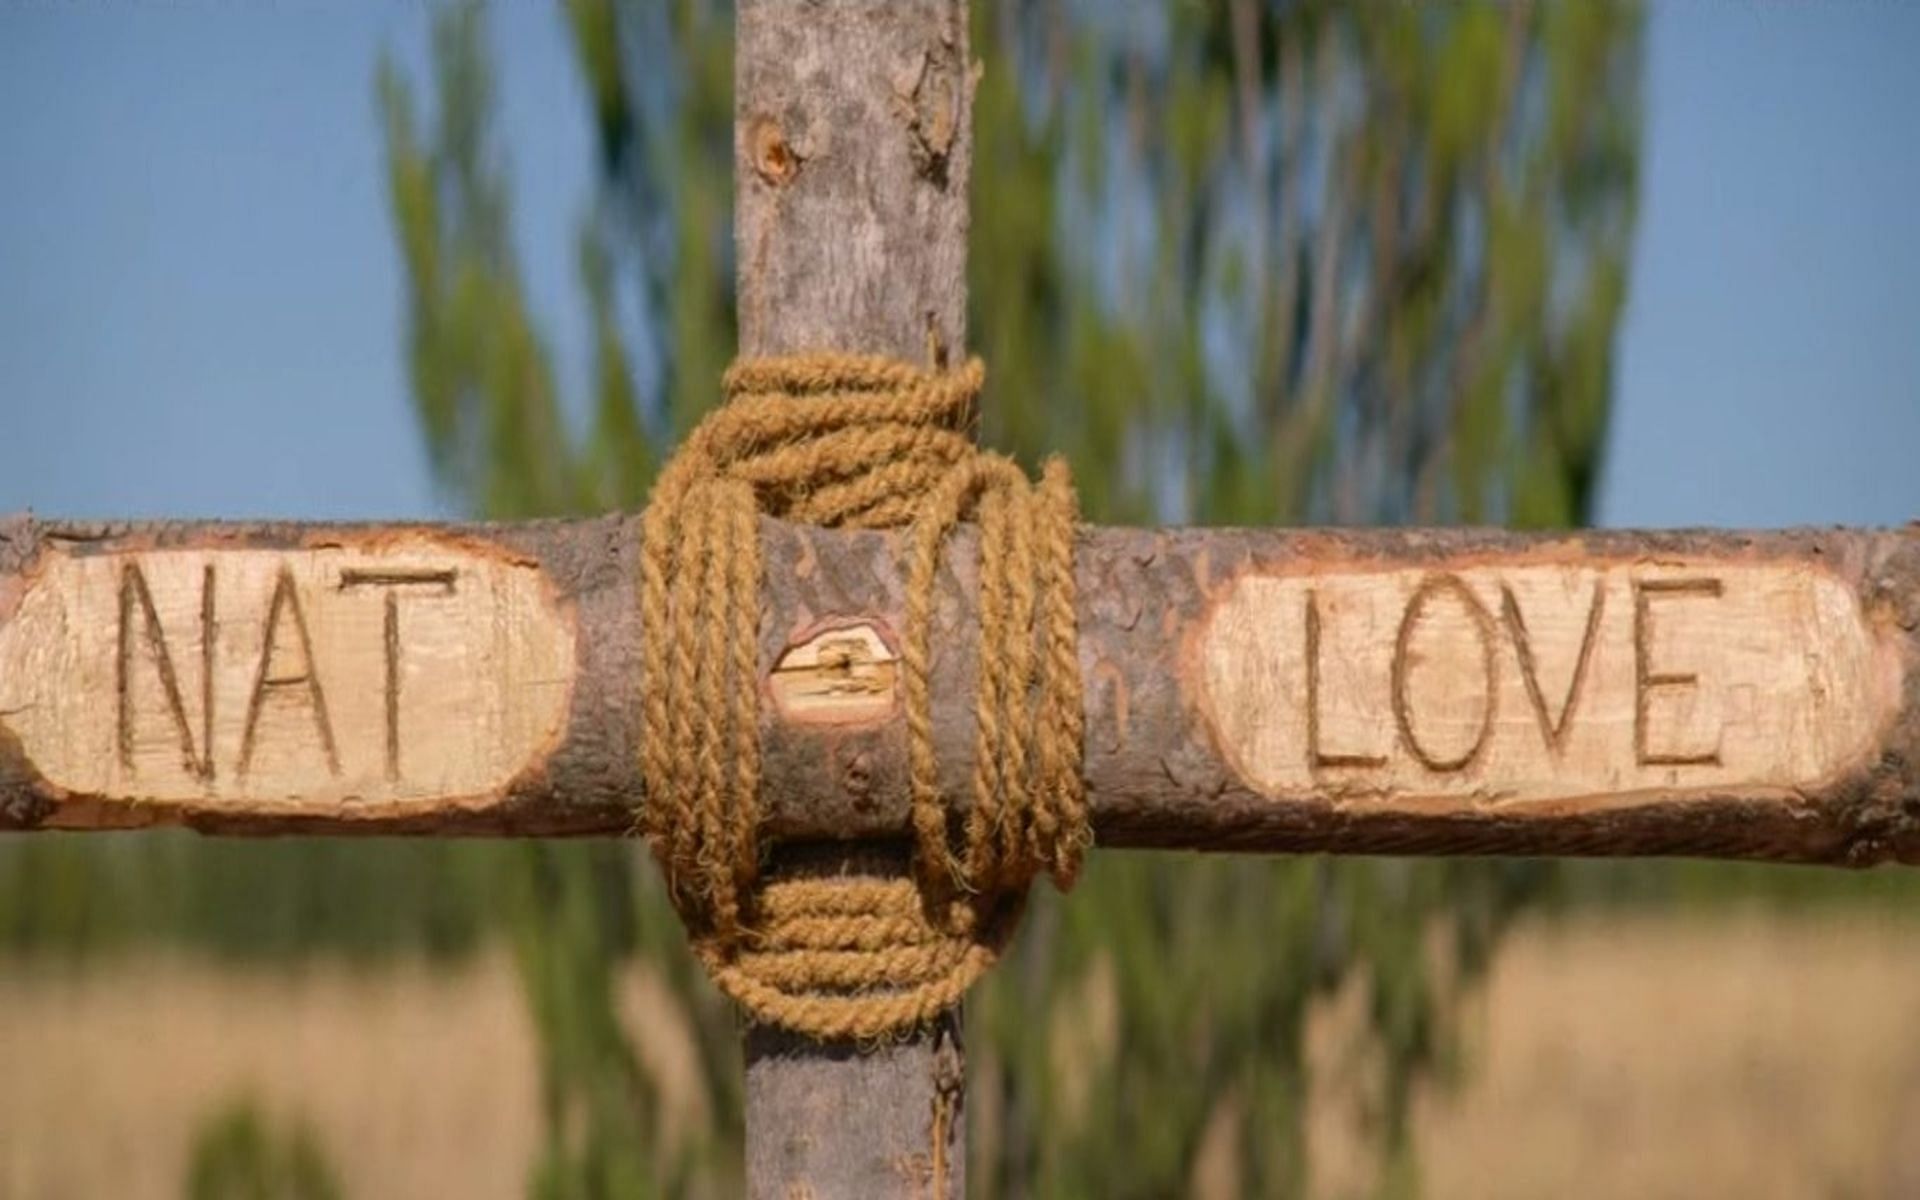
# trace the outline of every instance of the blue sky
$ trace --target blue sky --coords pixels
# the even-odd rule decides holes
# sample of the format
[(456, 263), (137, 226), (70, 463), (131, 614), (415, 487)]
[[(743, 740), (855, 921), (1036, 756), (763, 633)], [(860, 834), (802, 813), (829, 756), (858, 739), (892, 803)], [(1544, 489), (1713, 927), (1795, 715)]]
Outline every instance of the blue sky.
[(1643, 186), (1629, 307), (1619, 342), (1616, 393), (1600, 518), (1613, 525), (1897, 523), (1920, 514), (1920, 149), (1920, 5), (1893, 3), (1701, 3), (1664, 4), (1653, 11), (1648, 50)]
[[(0, 508), (70, 516), (440, 516), (406, 396), (400, 279), (387, 214), (371, 72), (383, 46), (425, 79), (425, 6), (24, 4), (0, 9)], [(1882, 3), (1668, 3), (1651, 12), (1641, 214), (1600, 515), (1610, 525), (1893, 523), (1920, 516), (1920, 48), (1920, 6)], [(511, 147), (518, 245), (562, 251), (525, 255), (527, 283), (568, 385), (586, 360), (583, 311), (573, 274), (573, 231), (587, 197), (587, 129), (559, 15), (547, 5), (502, 4), (494, 16), (505, 142)]]

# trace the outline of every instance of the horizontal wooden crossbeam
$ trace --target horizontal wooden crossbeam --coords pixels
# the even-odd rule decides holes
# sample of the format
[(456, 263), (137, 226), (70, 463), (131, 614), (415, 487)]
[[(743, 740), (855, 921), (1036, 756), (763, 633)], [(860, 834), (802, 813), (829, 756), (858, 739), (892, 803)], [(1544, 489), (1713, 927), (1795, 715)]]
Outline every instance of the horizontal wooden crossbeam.
[[(1480, 531), (1085, 530), (1076, 548), (1088, 783), (1102, 845), (1338, 853), (1693, 855), (1857, 864), (1920, 859), (1920, 530), (1520, 534)], [(181, 824), (212, 833), (623, 834), (641, 796), (635, 518), (495, 526), (178, 523), (87, 525), (18, 517), (0, 520), (0, 829), (82, 829)], [(761, 713), (768, 834), (791, 840), (892, 837), (908, 826), (898, 661), (903, 590), (895, 534), (826, 531), (766, 521)], [(934, 636), (935, 717), (944, 790), (963, 804), (972, 771), (973, 544), (964, 530), (949, 546)]]

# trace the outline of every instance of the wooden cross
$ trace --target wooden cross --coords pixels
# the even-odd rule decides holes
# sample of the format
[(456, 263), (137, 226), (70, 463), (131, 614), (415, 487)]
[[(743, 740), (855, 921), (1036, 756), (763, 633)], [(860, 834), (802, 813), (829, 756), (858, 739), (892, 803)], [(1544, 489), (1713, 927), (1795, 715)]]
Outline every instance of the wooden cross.
[[(1484, 531), (1085, 530), (1077, 549), (1088, 785), (1099, 844), (1266, 852), (1687, 855), (1843, 864), (1920, 863), (1920, 529), (1876, 532), (1510, 534)], [(19, 517), (0, 520), (0, 829), (76, 830), (183, 824), (209, 833), (626, 835), (641, 797), (636, 517), (518, 525), (84, 524)], [(739, 10), (735, 141), (741, 352), (752, 356), (826, 347), (919, 360), (963, 347), (972, 73), (963, 0), (812, 5), (802, 18), (775, 0), (748, 0)], [(786, 842), (883, 843), (907, 831), (904, 735), (897, 677), (903, 591), (895, 536), (764, 523), (763, 724), (766, 834)], [(953, 1195), (962, 1192), (962, 1121), (933, 1119), (963, 1078), (956, 1019), (886, 1048), (821, 1047), (760, 1030), (748, 1035), (748, 1177), (755, 1196), (914, 1194), (938, 1160)], [(934, 660), (939, 757), (949, 795), (965, 796), (971, 752), (964, 655)], [(939, 601), (958, 645), (973, 638), (971, 538), (951, 543)]]

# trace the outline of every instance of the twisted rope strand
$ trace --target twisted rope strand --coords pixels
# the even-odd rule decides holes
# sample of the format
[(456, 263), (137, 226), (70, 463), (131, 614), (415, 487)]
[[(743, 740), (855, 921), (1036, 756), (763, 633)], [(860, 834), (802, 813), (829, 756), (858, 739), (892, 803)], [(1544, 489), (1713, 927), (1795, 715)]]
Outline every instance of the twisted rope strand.
[[(978, 360), (939, 374), (890, 360), (830, 353), (740, 361), (724, 376), (729, 402), (696, 427), (662, 473), (642, 521), (642, 767), (647, 803), (640, 820), (700, 958), (718, 985), (758, 1019), (819, 1038), (891, 1038), (944, 1012), (997, 958), (1018, 920), (1032, 876), (1044, 871), (1068, 887), (1091, 838), (1080, 771), (1082, 722), (1071, 549), (1077, 508), (1065, 465), (1049, 461), (1037, 487), (1007, 458), (978, 451), (968, 436), (985, 370)], [(907, 584), (901, 661), (914, 850), (912, 875), (759, 878), (759, 519), (760, 515), (853, 528), (902, 528)], [(930, 698), (936, 585), (947, 535), (969, 516), (979, 523), (974, 759), (969, 810), (956, 829), (940, 793)]]
[(1041, 545), (1037, 547), (1040, 613), (1035, 625), (1041, 646), (1040, 700), (1035, 718), (1034, 739), (1040, 795), (1034, 805), (1029, 850), (1034, 862), (1042, 864), (1060, 889), (1071, 889), (1092, 834), (1080, 770), (1084, 723), (1077, 645), (1072, 533), (1078, 518), (1077, 501), (1065, 463), (1056, 458), (1044, 465), (1038, 503), (1058, 515), (1054, 520), (1041, 523)]

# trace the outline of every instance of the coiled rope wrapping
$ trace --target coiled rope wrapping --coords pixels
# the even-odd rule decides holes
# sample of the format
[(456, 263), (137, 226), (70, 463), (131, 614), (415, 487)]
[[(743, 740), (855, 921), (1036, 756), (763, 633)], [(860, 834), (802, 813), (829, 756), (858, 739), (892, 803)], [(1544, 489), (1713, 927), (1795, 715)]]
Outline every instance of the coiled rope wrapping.
[[(996, 959), (1017, 922), (1029, 883), (1042, 871), (1069, 888), (1091, 837), (1080, 769), (1083, 730), (1071, 551), (1077, 504), (1064, 463), (1049, 460), (1036, 487), (1008, 458), (978, 450), (967, 433), (985, 371), (978, 360), (939, 374), (883, 358), (818, 353), (743, 361), (726, 372), (727, 403), (695, 428), (660, 475), (642, 522), (643, 772), (647, 803), (641, 821), (698, 954), (717, 983), (758, 1019), (822, 1039), (888, 1037), (928, 1021), (952, 1005)], [(906, 529), (906, 617), (902, 661), (914, 845), (913, 876), (760, 879), (757, 639), (761, 569), (756, 521), (760, 514), (827, 526)], [(938, 789), (929, 689), (933, 592), (942, 546), (955, 524), (971, 515), (979, 523), (978, 670), (971, 802), (963, 822), (951, 820)]]

